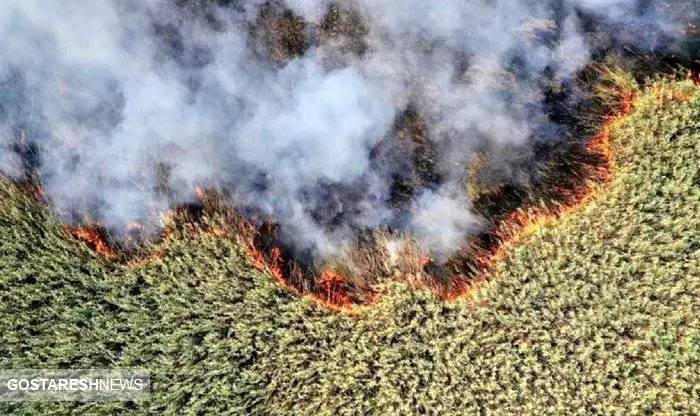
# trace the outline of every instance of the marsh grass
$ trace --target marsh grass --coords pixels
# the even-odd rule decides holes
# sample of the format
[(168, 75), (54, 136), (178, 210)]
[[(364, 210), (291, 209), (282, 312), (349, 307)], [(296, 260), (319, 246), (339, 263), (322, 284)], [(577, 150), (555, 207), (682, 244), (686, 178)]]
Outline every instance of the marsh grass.
[(700, 151), (700, 92), (691, 81), (658, 80), (638, 93), (637, 109), (611, 132), (617, 172), (595, 200), (553, 224), (538, 228), (508, 250), (484, 282), (465, 299), (445, 303), (433, 293), (400, 281), (387, 283), (384, 296), (357, 316), (331, 312), (282, 288), (268, 276), (255, 270), (235, 237), (182, 232), (164, 242), (162, 257), (140, 265), (112, 263), (65, 234), (61, 224), (29, 194), (3, 182), (0, 190), (0, 368), (83, 367), (145, 367), (153, 373), (153, 395), (144, 403), (2, 403), (2, 414), (367, 414), (696, 414), (698, 409), (700, 362), (700, 241), (700, 196), (698, 155)]

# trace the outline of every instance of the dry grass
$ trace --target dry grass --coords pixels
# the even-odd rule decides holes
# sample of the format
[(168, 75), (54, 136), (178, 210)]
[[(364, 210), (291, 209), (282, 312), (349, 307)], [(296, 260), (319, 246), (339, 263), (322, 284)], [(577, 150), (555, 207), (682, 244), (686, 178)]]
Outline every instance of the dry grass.
[[(0, 407), (3, 414), (410, 414), (696, 414), (699, 392), (696, 377), (700, 373), (699, 264), (697, 232), (700, 227), (697, 156), (700, 152), (700, 94), (692, 82), (661, 81), (640, 93), (634, 113), (611, 131), (617, 173), (598, 198), (558, 221), (535, 228), (507, 250), (484, 284), (464, 299), (445, 303), (432, 293), (400, 281), (387, 283), (379, 300), (356, 315), (336, 313), (281, 287), (269, 275), (255, 271), (244, 249), (231, 237), (181, 232), (163, 242), (161, 257), (137, 266), (108, 262), (64, 233), (61, 225), (29, 195), (3, 183), (0, 192), (0, 368), (71, 367), (144, 367), (151, 370), (154, 382), (152, 398), (145, 403), (4, 403)], [(391, 267), (409, 270), (417, 256), (387, 249)], [(370, 263), (383, 272), (386, 260), (373, 258)], [(379, 234), (377, 244), (392, 246)]]

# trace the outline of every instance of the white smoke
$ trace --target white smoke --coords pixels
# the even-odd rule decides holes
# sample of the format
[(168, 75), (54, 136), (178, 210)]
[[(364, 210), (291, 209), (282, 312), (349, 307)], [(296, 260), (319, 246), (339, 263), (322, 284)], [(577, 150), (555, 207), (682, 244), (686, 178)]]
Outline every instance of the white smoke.
[[(359, 14), (368, 28), (366, 53), (349, 57), (342, 66), (329, 65), (330, 46), (312, 43), (307, 52), (280, 67), (255, 53), (250, 46), (250, 25), (263, 1), (248, 0), (239, 7), (208, 5), (209, 21), (167, 1), (47, 0), (4, 0), (0, 18), (0, 172), (17, 179), (22, 163), (13, 146), (20, 135), (39, 148), (39, 174), (44, 190), (60, 215), (87, 210), (103, 224), (116, 230), (176, 203), (193, 201), (195, 186), (221, 186), (231, 193), (234, 204), (275, 216), (294, 243), (314, 249), (323, 255), (334, 252), (356, 227), (398, 227), (415, 233), (437, 256), (446, 255), (478, 224), (462, 187), (467, 152), (480, 142), (523, 144), (552, 126), (542, 107), (542, 75), (551, 68), (557, 81), (570, 81), (600, 45), (592, 45), (582, 28), (580, 12), (596, 18), (602, 43), (635, 42), (648, 46), (677, 32), (678, 22), (659, 9), (631, 0), (524, 1), (502, 0), (353, 0), (342, 6)], [(372, 150), (391, 135), (393, 122), (411, 103), (427, 122), (429, 139), (444, 144), (438, 162), (445, 181), (416, 197), (409, 218), (398, 218), (389, 206), (392, 176), (402, 165), (378, 168), (372, 164)], [(286, 0), (287, 7), (310, 23), (321, 23), (331, 3), (327, 0)], [(157, 191), (157, 164), (170, 166), (170, 196)], [(326, 226), (320, 216), (343, 218), (339, 225)]]

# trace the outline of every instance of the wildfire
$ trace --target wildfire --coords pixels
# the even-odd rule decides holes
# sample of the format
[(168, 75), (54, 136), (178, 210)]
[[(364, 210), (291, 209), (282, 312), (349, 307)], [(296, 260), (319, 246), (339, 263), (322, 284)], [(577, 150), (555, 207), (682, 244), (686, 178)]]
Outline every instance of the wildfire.
[(119, 257), (119, 255), (115, 249), (108, 243), (105, 240), (99, 224), (94, 224), (89, 226), (80, 228), (66, 227), (65, 231), (74, 237), (83, 241), (96, 251), (98, 253), (107, 258), (113, 259)]
[[(472, 281), (474, 283), (465, 285), (460, 289), (450, 291), (442, 296), (446, 300), (452, 300), (464, 298), (476, 283), (484, 280), (487, 271), (491, 269), (494, 264), (505, 257), (508, 249), (518, 244), (522, 239), (543, 227), (551, 225), (564, 215), (570, 214), (597, 197), (598, 186), (581, 185), (577, 188), (559, 191), (565, 198), (564, 203), (556, 207), (522, 208), (510, 213), (492, 233), (496, 239), (497, 243), (482, 253), (475, 255), (473, 261), (480, 271)], [(589, 177), (596, 179), (600, 184), (609, 181), (614, 167), (611, 151), (610, 136), (611, 130), (630, 114), (635, 105), (636, 95), (632, 92), (623, 97), (619, 112), (606, 120), (600, 133), (590, 141), (586, 147), (587, 151), (600, 157), (602, 165), (590, 168)]]
[(350, 297), (343, 291), (346, 283), (346, 278), (335, 271), (331, 270), (327, 270), (322, 273), (321, 279), (319, 281), (319, 286), (323, 289), (326, 296), (326, 301), (337, 305), (341, 305), (345, 307), (349, 306), (351, 303)]
[[(596, 197), (597, 186), (582, 185), (573, 189), (562, 188), (555, 190), (564, 198), (564, 203), (554, 208), (522, 208), (512, 212), (491, 233), (495, 239), (496, 243), (471, 254), (470, 262), (477, 271), (474, 276), (455, 275), (448, 287), (433, 287), (441, 298), (448, 301), (463, 298), (476, 284), (484, 279), (487, 271), (491, 269), (494, 263), (504, 258), (508, 249), (535, 231), (556, 221), (563, 215), (569, 214)], [(261, 271), (269, 273), (278, 284), (302, 297), (305, 297), (330, 309), (352, 314), (358, 311), (358, 305), (354, 304), (348, 294), (347, 278), (334, 270), (323, 270), (315, 280), (318, 290), (306, 291), (295, 286), (285, 274), (285, 266), (280, 248), (276, 247), (264, 251), (251, 242), (248, 246), (248, 253), (252, 266)], [(609, 137), (613, 127), (631, 112), (634, 105), (635, 96), (631, 93), (622, 100), (620, 111), (617, 115), (606, 120), (600, 133), (587, 144), (586, 149), (589, 153), (598, 156), (602, 163), (590, 167), (588, 176), (600, 184), (609, 181), (613, 168)], [(72, 228), (66, 229), (70, 234), (86, 242), (99, 253), (108, 258), (115, 258), (120, 255), (105, 241), (98, 224), (83, 228)], [(128, 236), (143, 231), (143, 225), (134, 222), (127, 227)], [(430, 256), (422, 256), (419, 267), (423, 270), (434, 261)], [(252, 224), (245, 223), (247, 234), (253, 234), (257, 231)], [(208, 231), (217, 236), (226, 235), (225, 230), (213, 229)], [(195, 192), (200, 199), (205, 198), (205, 191), (198, 187)], [(154, 257), (150, 256), (147, 260), (134, 260), (128, 264), (140, 264)], [(172, 236), (172, 230), (165, 227), (164, 237)], [(193, 225), (188, 231), (193, 234), (198, 234)], [(155, 254), (156, 258), (163, 256), (161, 252)], [(460, 250), (461, 257), (466, 254)], [(377, 296), (369, 296), (371, 300)]]
[[(98, 222), (80, 227), (65, 227), (64, 230), (73, 237), (84, 242), (99, 254), (106, 258), (114, 260), (117, 259), (128, 260), (127, 264), (134, 266), (147, 264), (158, 259), (162, 259), (166, 253), (161, 247), (154, 251), (150, 250), (146, 253), (141, 252), (142, 256), (132, 258), (128, 258), (129, 256), (119, 252), (114, 245), (107, 241), (105, 232)], [(146, 231), (146, 225), (136, 222), (132, 222), (126, 225), (124, 242), (127, 247), (135, 247), (143, 236)], [(169, 239), (173, 234), (173, 229), (167, 226), (162, 233), (162, 239)]]
[[(464, 297), (478, 282), (482, 281), (495, 263), (504, 258), (509, 248), (520, 242), (523, 238), (569, 214), (596, 197), (599, 186), (586, 183), (572, 188), (555, 189), (564, 201), (555, 207), (524, 207), (510, 213), (490, 234), (493, 238), (487, 246), (478, 248), (469, 254), (460, 248), (457, 257), (469, 256), (467, 262), (474, 271), (467, 276), (459, 266), (446, 287), (431, 283), (421, 283), (432, 287), (445, 300), (453, 300)], [(281, 248), (262, 249), (250, 238), (247, 253), (253, 267), (270, 275), (284, 288), (333, 310), (354, 314), (360, 305), (354, 303), (348, 293), (348, 278), (332, 269), (322, 271), (314, 279), (316, 290), (305, 290), (296, 286), (285, 272), (289, 267), (284, 261)], [(599, 134), (586, 145), (586, 151), (599, 159), (599, 163), (589, 166), (587, 176), (598, 184), (607, 182), (610, 178), (614, 167), (611, 155), (610, 134), (613, 128), (633, 110), (636, 97), (631, 93), (623, 98), (618, 114), (606, 120)], [(102, 255), (108, 258), (117, 258), (120, 254), (106, 241), (99, 224), (80, 228), (66, 228), (67, 232), (77, 238), (84, 241)], [(127, 239), (144, 232), (143, 224), (133, 223), (127, 226)], [(260, 231), (251, 223), (243, 221), (243, 235), (251, 237)], [(421, 271), (435, 262), (430, 256), (424, 256), (418, 259)], [(133, 260), (128, 264), (140, 264), (154, 258), (160, 258), (164, 253), (160, 251), (144, 260)], [(213, 228), (205, 231), (216, 236), (231, 234), (223, 229)], [(186, 224), (186, 230), (193, 235), (199, 231), (193, 224)], [(204, 202), (206, 191), (197, 187), (196, 194)], [(167, 238), (173, 234), (173, 229), (166, 226), (162, 237)], [(377, 300), (377, 294), (368, 294), (366, 299)]]
[(248, 248), (248, 255), (251, 260), (252, 266), (261, 271), (269, 273), (280, 285), (286, 289), (295, 293), (301, 297), (309, 298), (314, 302), (320, 304), (329, 309), (344, 312), (350, 314), (357, 314), (357, 308), (352, 305), (349, 297), (343, 290), (346, 281), (345, 277), (335, 271), (329, 270), (324, 271), (318, 281), (318, 285), (323, 291), (323, 295), (311, 292), (306, 292), (292, 285), (285, 276), (282, 267), (282, 257), (281, 250), (277, 247), (273, 247), (270, 252), (270, 259), (266, 260), (266, 255), (252, 244)]

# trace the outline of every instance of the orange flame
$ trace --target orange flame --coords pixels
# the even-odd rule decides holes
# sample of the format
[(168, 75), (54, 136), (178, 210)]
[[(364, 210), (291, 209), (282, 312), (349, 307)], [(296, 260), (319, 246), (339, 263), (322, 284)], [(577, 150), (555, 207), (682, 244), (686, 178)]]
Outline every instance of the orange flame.
[[(477, 276), (468, 279), (463, 275), (455, 276), (455, 282), (447, 289), (436, 288), (443, 299), (452, 300), (464, 297), (476, 284), (484, 279), (488, 270), (497, 262), (505, 257), (509, 248), (537, 230), (558, 220), (561, 216), (573, 212), (597, 196), (597, 186), (582, 185), (573, 189), (556, 189), (564, 198), (565, 203), (554, 208), (524, 208), (513, 212), (492, 232), (498, 243), (480, 253), (474, 254), (473, 263), (478, 270)], [(307, 292), (294, 286), (285, 276), (281, 249), (273, 247), (266, 257), (264, 252), (251, 243), (248, 247), (248, 253), (252, 266), (261, 271), (268, 273), (284, 288), (333, 310), (353, 314), (358, 313), (360, 305), (354, 304), (347, 292), (347, 278), (334, 270), (325, 270), (317, 280), (318, 286), (324, 293)], [(600, 183), (606, 183), (610, 178), (614, 167), (611, 152), (609, 136), (613, 128), (617, 124), (633, 110), (636, 96), (630, 92), (622, 101), (620, 110), (617, 115), (606, 120), (600, 133), (586, 145), (586, 150), (592, 154), (600, 157), (602, 163), (589, 169), (589, 177)], [(84, 241), (102, 255), (108, 258), (115, 258), (120, 256), (103, 238), (99, 231), (99, 224), (83, 228), (66, 228), (67, 232), (75, 237)], [(421, 269), (434, 261), (430, 256), (423, 256), (420, 261)], [(142, 224), (135, 223), (127, 226), (127, 230), (143, 230)], [(197, 187), (195, 192), (200, 199), (204, 199), (205, 191), (201, 188)], [(256, 231), (254, 225), (246, 222), (244, 227), (252, 234)], [(173, 234), (173, 230), (166, 227), (162, 234), (166, 239)], [(198, 228), (187, 224), (188, 233), (198, 234)], [(219, 236), (229, 234), (223, 230), (213, 229), (212, 234)], [(140, 264), (147, 260), (136, 260), (129, 264)], [(373, 301), (377, 299), (377, 293), (368, 297)], [(163, 257), (162, 251), (155, 254), (155, 258)]]
[(266, 264), (263, 253), (251, 245), (248, 250), (248, 256), (250, 257), (253, 267), (261, 271), (265, 271), (267, 267), (266, 268)]
[(346, 278), (340, 274), (333, 270), (327, 270), (322, 273), (321, 278), (318, 283), (321, 288), (326, 292), (326, 298), (328, 302), (345, 307), (351, 306), (351, 299), (343, 290), (346, 284)]
[[(479, 273), (471, 284), (464, 285), (463, 289), (453, 290), (442, 297), (446, 300), (453, 300), (466, 297), (474, 286), (484, 279), (488, 270), (492, 268), (495, 263), (503, 259), (510, 248), (516, 245), (525, 237), (544, 227), (552, 224), (564, 215), (570, 214), (597, 197), (598, 186), (585, 185), (571, 190), (561, 189), (557, 190), (565, 197), (565, 204), (552, 208), (525, 208), (512, 212), (493, 232), (498, 242), (493, 248), (482, 254), (477, 254), (474, 259), (474, 263), (479, 269)], [(623, 98), (619, 113), (606, 119), (601, 132), (593, 138), (586, 148), (590, 153), (598, 155), (602, 160), (602, 166), (592, 167), (589, 173), (591, 177), (600, 183), (604, 183), (610, 180), (614, 168), (610, 142), (610, 134), (613, 128), (630, 114), (635, 105), (636, 95), (631, 91)]]
[(304, 298), (306, 298), (331, 310), (342, 312), (349, 314), (357, 314), (358, 310), (351, 302), (349, 297), (341, 290), (346, 281), (345, 277), (334, 271), (324, 271), (317, 284), (325, 291), (325, 296), (320, 296), (316, 293), (303, 291), (291, 284), (285, 277), (282, 268), (282, 259), (281, 250), (275, 246), (271, 249), (269, 262), (266, 258), (264, 253), (251, 244), (248, 248), (248, 255), (251, 260), (251, 265), (260, 271), (268, 273), (273, 277), (276, 282), (286, 289)]
[(113, 259), (118, 257), (119, 255), (103, 238), (99, 230), (99, 224), (94, 225), (82, 228), (66, 227), (65, 231), (74, 237), (83, 241), (98, 253), (107, 258)]

